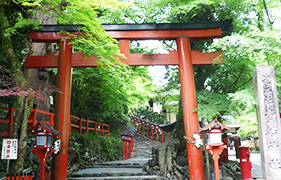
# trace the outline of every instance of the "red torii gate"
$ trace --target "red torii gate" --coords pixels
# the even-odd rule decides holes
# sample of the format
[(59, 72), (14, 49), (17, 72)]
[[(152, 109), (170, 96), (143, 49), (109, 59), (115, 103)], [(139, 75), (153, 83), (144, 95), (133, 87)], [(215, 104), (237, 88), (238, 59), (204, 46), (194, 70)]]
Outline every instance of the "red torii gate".
[[(197, 112), (193, 110), (197, 108), (193, 71), (192, 64), (206, 64), (223, 63), (223, 58), (222, 53), (200, 53), (200, 51), (190, 51), (190, 40), (197, 40), (219, 38), (222, 34), (222, 28), (229, 27), (232, 21), (221, 21), (223, 22), (201, 23), (158, 24), (130, 24), (108, 25), (103, 25), (104, 28), (111, 36), (119, 41), (120, 52), (124, 54), (127, 59), (119, 58), (121, 62), (131, 66), (166, 65), (179, 65), (179, 71), (181, 87), (184, 118), (185, 136), (191, 139), (194, 132), (198, 132), (199, 128)], [(60, 42), (59, 53), (46, 56), (29, 56), (26, 60), (25, 64), (26, 68), (58, 68), (57, 82), (57, 86), (63, 93), (61, 94), (57, 93), (56, 98), (56, 103), (55, 108), (56, 112), (54, 128), (63, 134), (60, 138), (62, 142), (62, 151), (53, 159), (52, 170), (52, 180), (62, 180), (67, 178), (67, 162), (68, 140), (70, 122), (69, 122), (71, 90), (71, 67), (93, 67), (97, 66), (95, 56), (84, 56), (80, 53), (72, 53), (72, 47), (69, 40), (61, 40), (67, 34), (57, 33), (60, 31), (67, 31), (72, 33), (78, 35), (77, 29), (72, 26), (48, 25), (31, 33), (32, 42)], [(177, 51), (172, 51), (168, 54), (156, 54), (152, 55), (136, 54), (130, 54), (130, 40), (149, 40), (176, 40), (177, 44)], [(204, 180), (204, 174), (203, 161), (201, 149), (187, 142), (187, 150), (190, 178), (192, 180)], [(215, 57), (218, 61), (214, 62)]]

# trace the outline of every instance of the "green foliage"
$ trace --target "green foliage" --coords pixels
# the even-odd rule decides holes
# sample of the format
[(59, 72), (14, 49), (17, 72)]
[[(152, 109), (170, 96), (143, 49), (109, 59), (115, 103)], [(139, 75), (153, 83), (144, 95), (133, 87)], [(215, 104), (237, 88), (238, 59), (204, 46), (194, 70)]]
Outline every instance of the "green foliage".
[(127, 89), (127, 93), (129, 101), (129, 105), (128, 103), (129, 108), (135, 108), (138, 106), (142, 105), (146, 105), (147, 101), (149, 101), (151, 93), (151, 92), (154, 87), (152, 83), (152, 79), (149, 75), (148, 70), (147, 72), (148, 67), (141, 66), (137, 66), (135, 67), (130, 67), (131, 71), (132, 70), (130, 74), (129, 75), (129, 81), (125, 82), (129, 85), (130, 85), (130, 89)]
[(255, 111), (256, 101), (254, 95), (254, 90), (252, 85), (240, 91), (238, 91), (234, 93), (229, 93), (228, 96), (231, 101), (230, 108), (231, 109), (233, 110), (231, 111), (237, 113), (233, 115), (242, 115), (249, 112), (253, 112)]
[(241, 137), (249, 137), (258, 132), (257, 120), (256, 107), (256, 103), (254, 95), (254, 91), (253, 86), (251, 86), (247, 88), (228, 95), (231, 102), (230, 107), (232, 111), (232, 115), (236, 120), (237, 124), (241, 124), (241, 128), (237, 131)]
[(79, 160), (79, 161), (75, 163), (80, 163), (80, 165), (82, 165), (86, 163), (90, 163), (102, 161), (110, 161), (119, 160), (122, 155), (122, 142), (118, 134), (111, 134), (111, 136), (102, 138), (99, 134), (94, 133), (89, 135), (85, 134), (76, 134), (70, 137), (69, 141), (70, 147), (71, 150), (73, 146), (76, 150), (77, 149)]
[(152, 5), (154, 7), (154, 1), (150, 0), (144, 0), (146, 1), (140, 0), (124, 0), (124, 2), (130, 2), (130, 6), (117, 9), (110, 9), (106, 15), (100, 18), (105, 24), (115, 24), (134, 23), (138, 24), (145, 23), (153, 23), (151, 22), (163, 23), (163, 17), (166, 17), (167, 13), (168, 12), (164, 9), (160, 7), (152, 8), (151, 9)]
[(214, 118), (219, 117), (217, 118), (221, 119), (223, 115), (231, 112), (230, 106), (231, 102), (227, 97), (226, 95), (217, 93), (210, 91), (206, 90), (202, 90), (196, 93), (197, 97), (198, 109), (198, 117), (199, 119), (203, 118), (210, 122), (214, 120)]
[(131, 109), (130, 111), (130, 115), (131, 114), (142, 119), (152, 122), (160, 124), (165, 124), (166, 120), (166, 114), (161, 112), (161, 113), (158, 114), (157, 112), (153, 112), (153, 108), (149, 107), (150, 106), (142, 107), (142, 106), (140, 107)]
[(73, 81), (71, 111), (72, 114), (78, 114), (89, 119), (110, 124), (113, 131), (117, 131), (121, 128), (120, 125), (125, 125), (129, 119), (126, 115), (128, 100), (126, 90), (128, 86), (125, 81), (127, 78), (127, 74), (122, 74), (116, 71), (112, 68), (104, 67), (102, 68), (95, 68), (75, 69), (73, 73)]
[(151, 79), (148, 75), (146, 68), (121, 66), (115, 66), (114, 68), (106, 67), (75, 69), (73, 73), (71, 112), (72, 114), (81, 115), (89, 119), (110, 124), (111, 130), (119, 132), (123, 126), (124, 126), (129, 122), (128, 111), (129, 108), (141, 103), (148, 101), (148, 95), (151, 84)]
[(240, 124), (241, 124), (241, 128), (238, 131), (239, 135), (242, 137), (248, 137), (253, 135), (254, 132), (256, 134), (258, 131), (257, 117), (256, 112), (251, 112), (247, 114), (245, 112), (243, 115), (236, 117), (237, 122)]

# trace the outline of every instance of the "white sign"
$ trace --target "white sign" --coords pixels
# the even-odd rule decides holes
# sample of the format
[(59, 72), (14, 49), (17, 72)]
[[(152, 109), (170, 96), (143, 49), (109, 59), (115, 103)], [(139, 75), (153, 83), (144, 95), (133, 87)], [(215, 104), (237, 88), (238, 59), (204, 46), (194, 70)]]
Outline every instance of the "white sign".
[(16, 139), (3, 139), (2, 152), (1, 160), (2, 159), (17, 159), (18, 145), (18, 140)]

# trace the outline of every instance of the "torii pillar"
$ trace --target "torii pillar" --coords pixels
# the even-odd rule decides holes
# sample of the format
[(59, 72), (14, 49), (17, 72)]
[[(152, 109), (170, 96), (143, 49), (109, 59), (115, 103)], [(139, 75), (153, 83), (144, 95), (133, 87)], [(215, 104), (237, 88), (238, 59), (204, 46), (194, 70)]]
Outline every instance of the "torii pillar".
[[(190, 39), (186, 36), (181, 36), (176, 39), (179, 64), (179, 73), (181, 86), (182, 98), (183, 114), (184, 120), (185, 136), (191, 140), (193, 133), (198, 132), (199, 128), (198, 118), (197, 111), (197, 106), (195, 86), (194, 79), (192, 62), (190, 44)], [(189, 175), (190, 179), (203, 180), (205, 179), (204, 173), (204, 169), (203, 160), (201, 149), (186, 141), (187, 151), (189, 170)]]
[(68, 148), (69, 128), (71, 123), (70, 121), (71, 87), (71, 82), (72, 76), (71, 71), (72, 49), (72, 45), (70, 44), (70, 40), (61, 40), (60, 45), (58, 63), (57, 86), (63, 93), (56, 93), (56, 98), (55, 109), (56, 111), (54, 125), (55, 129), (62, 133), (60, 137), (62, 145), (59, 155), (53, 156), (52, 165), (52, 179), (59, 180), (66, 179), (67, 175), (67, 164)]

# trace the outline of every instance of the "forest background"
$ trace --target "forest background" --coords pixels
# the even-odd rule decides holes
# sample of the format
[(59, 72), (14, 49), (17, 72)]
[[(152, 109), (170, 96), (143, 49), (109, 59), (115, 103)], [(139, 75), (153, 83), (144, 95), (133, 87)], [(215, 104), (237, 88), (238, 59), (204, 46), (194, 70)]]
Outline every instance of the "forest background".
[[(34, 53), (31, 42), (26, 40), (25, 32), (30, 32), (36, 28), (40, 28), (41, 23), (36, 13), (41, 13), (45, 17), (52, 19), (58, 24), (84, 25), (83, 31), (86, 32), (84, 38), (75, 38), (72, 42), (76, 52), (81, 51), (85, 54), (95, 54), (99, 59), (99, 68), (74, 69), (72, 80), (71, 114), (77, 115), (110, 124), (113, 132), (119, 132), (129, 121), (127, 114), (133, 109), (135, 113), (149, 119), (161, 123), (165, 123), (165, 110), (170, 109), (177, 112), (179, 106), (172, 106), (171, 102), (180, 101), (178, 68), (174, 66), (167, 66), (165, 78), (168, 82), (161, 86), (154, 86), (146, 67), (130, 67), (120, 64), (116, 67), (116, 60), (113, 55), (119, 55), (118, 42), (110, 37), (102, 28), (101, 24), (148, 23), (212, 22), (233, 19), (233, 28), (225, 31), (221, 39), (191, 42), (191, 49), (200, 49), (204, 52), (224, 52), (224, 64), (208, 66), (194, 66), (194, 73), (197, 95), (199, 119), (209, 122), (216, 118), (225, 122), (234, 120), (242, 126), (239, 133), (243, 137), (257, 136), (257, 126), (253, 85), (252, 72), (256, 66), (264, 64), (274, 66), (276, 71), (277, 85), (279, 89), (281, 80), (280, 67), (281, 42), (280, 29), (280, 0), (244, 0), (240, 1), (230, 0), (199, 0), (194, 1), (168, 0), (127, 0), (122, 1), (110, 0), (88, 1), (72, 0), (36, 0), (32, 1), (22, 0), (0, 0), (0, 52), (1, 80), (0, 103), (2, 107), (10, 104), (17, 108), (13, 137), (19, 139), (19, 159), (15, 164), (14, 169), (21, 170), (26, 147), (26, 125), (33, 103), (44, 104), (42, 108), (47, 111), (52, 108), (47, 98), (60, 90), (54, 88), (56, 77), (56, 69), (40, 69), (39, 73), (34, 70), (24, 68), (25, 58)], [(161, 41), (162, 45), (161, 49), (147, 48), (145, 43), (134, 41), (131, 45), (131, 53), (137, 52), (150, 54), (176, 49), (175, 41)], [(151, 99), (162, 104), (163, 109), (160, 115), (151, 112), (147, 102)], [(46, 55), (51, 51), (57, 52), (58, 45), (47, 45)], [(35, 75), (40, 81), (34, 80)]]

